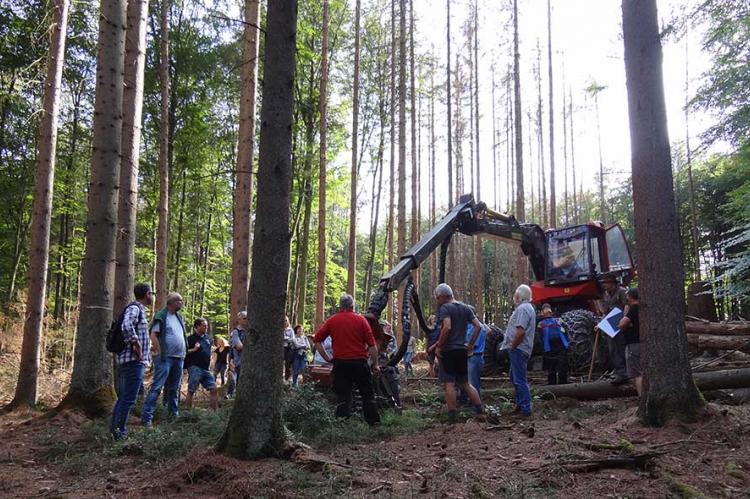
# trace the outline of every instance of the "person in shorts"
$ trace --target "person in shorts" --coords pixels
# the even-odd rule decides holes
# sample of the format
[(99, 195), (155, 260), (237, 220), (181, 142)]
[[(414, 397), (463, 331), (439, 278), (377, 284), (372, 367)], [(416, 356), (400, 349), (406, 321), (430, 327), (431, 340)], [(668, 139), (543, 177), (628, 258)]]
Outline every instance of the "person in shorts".
[(211, 346), (211, 342), (207, 334), (208, 328), (208, 324), (206, 318), (199, 318), (195, 320), (193, 328), (194, 332), (188, 338), (188, 352), (185, 363), (188, 370), (188, 393), (185, 402), (186, 407), (192, 407), (193, 397), (199, 386), (209, 391), (210, 397), (211, 408), (215, 410), (218, 409), (218, 398), (216, 382), (214, 375), (209, 369), (212, 351)]
[[(469, 306), (454, 299), (453, 292), (449, 285), (441, 282), (435, 290), (435, 297), (439, 305), (439, 309), (437, 322), (440, 328), (440, 334), (435, 344), (430, 349), (434, 351), (439, 363), (439, 379), (444, 385), (446, 403), (448, 410), (448, 423), (453, 425), (456, 421), (457, 396), (456, 385), (467, 395), (477, 414), (481, 414), (483, 411), (480, 397), (476, 389), (468, 383), (468, 357), (473, 354), (473, 350), (482, 325)], [(473, 324), (475, 333), (466, 344), (466, 335), (469, 324)]]
[(638, 395), (640, 396), (642, 391), (642, 371), (640, 363), (639, 313), (639, 293), (637, 288), (632, 288), (627, 291), (627, 300), (629, 307), (627, 313), (620, 321), (618, 325), (625, 339), (625, 354), (627, 373), (630, 379), (634, 380)]

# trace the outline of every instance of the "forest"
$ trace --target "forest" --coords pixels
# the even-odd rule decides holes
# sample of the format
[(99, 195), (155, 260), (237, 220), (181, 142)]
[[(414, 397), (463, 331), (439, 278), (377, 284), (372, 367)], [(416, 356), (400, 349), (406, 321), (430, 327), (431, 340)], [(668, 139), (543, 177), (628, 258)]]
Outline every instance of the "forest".
[[(750, 491), (750, 409), (750, 191), (750, 6), (743, 0), (630, 0), (603, 2), (544, 0), (151, 0), (3, 0), (0, 4), (0, 272), (0, 433), (9, 451), (0, 457), (0, 496), (366, 496), (535, 497), (624, 495), (689, 497), (742, 496)], [(136, 283), (148, 283), (154, 299), (145, 308), (149, 330), (179, 293), (186, 337), (205, 319), (212, 372), (226, 341), (231, 367), (215, 392), (191, 387), (188, 366), (175, 392), (180, 412), (157, 406), (154, 424), (141, 418), (157, 376), (158, 341), (130, 417), (128, 439), (111, 438), (112, 406), (123, 397), (121, 355), (107, 350), (110, 325), (130, 307)], [(371, 365), (380, 424), (371, 428), (358, 415), (340, 419), (328, 371), (318, 371), (313, 335), (339, 311), (345, 293), (371, 324), (378, 349)], [(448, 282), (457, 300), (473, 306), (482, 325), (482, 415), (459, 409), (459, 424), (433, 360), (427, 317), (442, 310), (436, 286)], [(569, 384), (549, 384), (540, 328), (527, 365), (534, 415), (526, 420), (511, 413), (521, 405), (502, 338), (510, 339), (520, 285), (529, 284), (536, 313), (548, 301), (571, 340)], [(640, 292), (643, 385), (615, 385), (619, 375), (611, 339), (594, 326), (607, 314), (607, 279)], [(306, 338), (301, 384), (289, 382), (284, 331), (298, 325)], [(552, 277), (574, 234), (585, 234), (572, 279)], [(615, 261), (615, 233), (627, 257)], [(239, 337), (238, 314), (247, 311), (247, 324)], [(367, 405), (360, 388), (352, 407)], [(393, 348), (383, 329), (393, 326)]]

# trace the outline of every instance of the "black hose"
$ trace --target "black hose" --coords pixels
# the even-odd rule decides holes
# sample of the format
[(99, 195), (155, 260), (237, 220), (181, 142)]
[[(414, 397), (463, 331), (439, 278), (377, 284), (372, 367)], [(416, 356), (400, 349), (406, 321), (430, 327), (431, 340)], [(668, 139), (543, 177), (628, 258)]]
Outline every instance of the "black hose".
[(388, 366), (397, 366), (404, 356), (408, 347), (408, 344), (411, 337), (411, 322), (410, 318), (411, 312), (411, 296), (415, 291), (415, 284), (410, 276), (404, 288), (402, 303), (402, 314), (401, 318), (402, 322), (402, 340), (398, 349), (388, 361)]

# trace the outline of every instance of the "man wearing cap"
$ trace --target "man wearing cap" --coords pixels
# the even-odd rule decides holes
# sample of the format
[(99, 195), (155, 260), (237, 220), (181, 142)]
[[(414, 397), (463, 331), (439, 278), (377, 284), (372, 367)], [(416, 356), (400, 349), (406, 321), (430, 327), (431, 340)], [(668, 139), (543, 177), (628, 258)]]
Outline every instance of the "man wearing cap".
[(154, 362), (154, 373), (153, 380), (143, 406), (141, 420), (145, 427), (152, 424), (156, 403), (160, 392), (164, 388), (168, 412), (173, 417), (179, 416), (179, 395), (182, 378), (183, 365), (187, 350), (187, 337), (184, 319), (179, 312), (183, 305), (183, 297), (177, 293), (170, 293), (167, 297), (166, 306), (155, 315), (150, 330), (150, 336)]
[[(606, 335), (609, 361), (610, 367), (615, 371), (615, 377), (611, 383), (618, 385), (627, 382), (629, 378), (627, 374), (625, 355), (626, 344), (625, 335), (620, 333), (613, 337)], [(602, 300), (602, 313), (605, 316), (615, 308), (619, 308), (625, 316), (628, 312), (628, 308), (625, 288), (620, 286), (614, 275), (606, 274), (603, 279), (604, 294)]]
[[(346, 417), (351, 416), (351, 404), (352, 389), (355, 384), (361, 396), (364, 419), (370, 426), (379, 423), (379, 416), (375, 402), (371, 370), (376, 374), (380, 374), (374, 337), (370, 325), (364, 317), (354, 312), (354, 301), (352, 295), (344, 294), (339, 299), (340, 311), (327, 319), (316, 333), (313, 340), (319, 353), (325, 361), (333, 363), (334, 389), (337, 399), (336, 417)], [(332, 358), (324, 349), (322, 343), (327, 337), (331, 337), (333, 354)], [(372, 365), (368, 366), (368, 357)]]

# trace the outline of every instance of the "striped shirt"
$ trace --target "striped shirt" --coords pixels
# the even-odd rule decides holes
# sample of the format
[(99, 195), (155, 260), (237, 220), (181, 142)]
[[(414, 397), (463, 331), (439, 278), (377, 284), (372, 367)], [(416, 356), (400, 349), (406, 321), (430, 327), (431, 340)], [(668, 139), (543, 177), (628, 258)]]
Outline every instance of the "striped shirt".
[(150, 349), (150, 339), (148, 333), (148, 327), (144, 305), (137, 301), (129, 304), (126, 308), (122, 323), (122, 330), (126, 346), (124, 350), (116, 355), (118, 365), (138, 360), (133, 350), (132, 345), (136, 343), (140, 343), (142, 355), (141, 363), (149, 367), (151, 358)]

